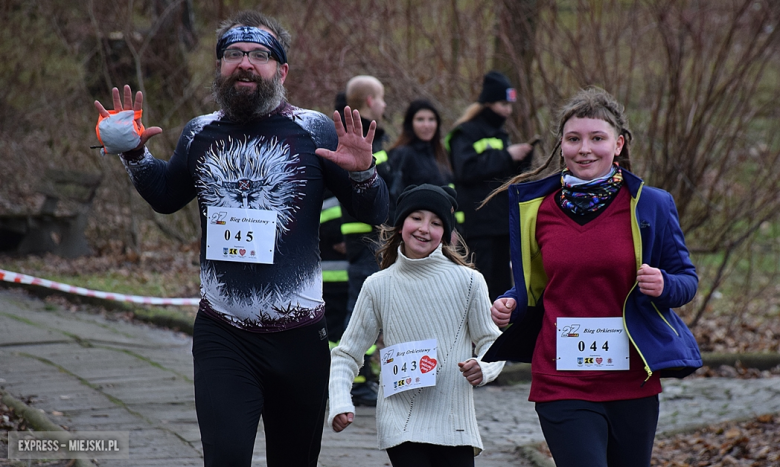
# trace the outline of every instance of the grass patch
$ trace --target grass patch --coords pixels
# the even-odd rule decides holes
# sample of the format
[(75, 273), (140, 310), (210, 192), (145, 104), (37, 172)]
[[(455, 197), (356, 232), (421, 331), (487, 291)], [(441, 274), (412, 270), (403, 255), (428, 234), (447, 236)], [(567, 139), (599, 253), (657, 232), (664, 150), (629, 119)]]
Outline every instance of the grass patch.
[(46, 278), (50, 280), (75, 286), (106, 292), (156, 297), (172, 297), (172, 294), (181, 289), (180, 285), (170, 281), (171, 278), (161, 273), (147, 272), (140, 276), (132, 274), (127, 274), (121, 271), (107, 271), (99, 274), (71, 275), (63, 275), (55, 274)]

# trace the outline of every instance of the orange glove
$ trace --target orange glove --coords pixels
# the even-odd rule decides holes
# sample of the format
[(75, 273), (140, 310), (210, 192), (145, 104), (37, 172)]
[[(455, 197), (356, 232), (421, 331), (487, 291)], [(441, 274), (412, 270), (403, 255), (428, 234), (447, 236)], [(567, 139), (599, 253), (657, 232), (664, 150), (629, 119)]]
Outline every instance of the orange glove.
[(119, 111), (113, 110), (109, 110), (110, 117), (99, 116), (96, 128), (96, 135), (103, 148), (101, 151), (104, 154), (118, 154), (129, 151), (136, 148), (140, 145), (141, 141), (140, 135), (146, 130), (140, 122), (143, 110), (134, 111), (130, 110)]

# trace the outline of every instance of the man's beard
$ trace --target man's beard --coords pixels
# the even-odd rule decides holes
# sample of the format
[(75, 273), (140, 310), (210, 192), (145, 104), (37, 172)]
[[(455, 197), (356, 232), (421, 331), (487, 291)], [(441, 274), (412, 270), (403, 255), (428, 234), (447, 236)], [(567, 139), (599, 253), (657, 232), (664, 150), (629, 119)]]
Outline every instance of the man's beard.
[[(277, 72), (272, 79), (266, 79), (245, 70), (238, 70), (230, 76), (222, 76), (218, 69), (212, 87), (214, 98), (229, 120), (239, 122), (246, 122), (252, 119), (268, 114), (279, 106), (285, 97), (285, 90), (281, 81), (281, 75)], [(236, 88), (235, 83), (241, 79), (247, 79), (256, 84), (254, 91)]]

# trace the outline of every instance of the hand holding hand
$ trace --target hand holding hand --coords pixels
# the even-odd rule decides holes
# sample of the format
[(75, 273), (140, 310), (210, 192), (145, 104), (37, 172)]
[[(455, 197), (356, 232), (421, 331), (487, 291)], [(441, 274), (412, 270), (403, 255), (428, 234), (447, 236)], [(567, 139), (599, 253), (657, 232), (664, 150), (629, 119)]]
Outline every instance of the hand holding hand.
[[(124, 110), (139, 111), (143, 109), (143, 94), (139, 90), (136, 94), (134, 102), (131, 89), (129, 85), (125, 85), (123, 89), (123, 100), (120, 96), (120, 92), (117, 88), (113, 88), (112, 91), (114, 110), (118, 112)], [(141, 141), (139, 145), (136, 149), (143, 147), (150, 138), (163, 132), (160, 127), (151, 127), (146, 129), (140, 135)], [(106, 119), (110, 114), (100, 102), (96, 100), (94, 104), (100, 115)], [(140, 118), (137, 121), (140, 127)]]
[(473, 359), (466, 360), (468, 361), (458, 363), (460, 370), (463, 375), (472, 386), (478, 386), (482, 382), (483, 378), (483, 374), (480, 366), (478, 362)]
[(354, 418), (354, 413), (350, 412), (348, 413), (342, 413), (337, 415), (334, 419), (332, 424), (334, 432), (341, 432), (346, 428), (353, 422)]
[(351, 110), (348, 105), (344, 110), (344, 119), (346, 127), (343, 125), (338, 112), (334, 112), (333, 118), (338, 138), (338, 146), (335, 152), (321, 147), (315, 150), (316, 154), (335, 163), (345, 170), (353, 172), (368, 170), (372, 163), (372, 144), (377, 125), (375, 121), (371, 122), (367, 133), (364, 138), (362, 124), (358, 110)]
[(509, 322), (512, 312), (516, 306), (516, 301), (512, 298), (498, 298), (493, 304), (491, 308), (491, 315), (495, 324), (500, 327), (506, 326)]
[(643, 263), (637, 273), (637, 281), (639, 289), (643, 294), (653, 297), (658, 297), (662, 294), (664, 287), (664, 282), (663, 275), (660, 269), (651, 267)]

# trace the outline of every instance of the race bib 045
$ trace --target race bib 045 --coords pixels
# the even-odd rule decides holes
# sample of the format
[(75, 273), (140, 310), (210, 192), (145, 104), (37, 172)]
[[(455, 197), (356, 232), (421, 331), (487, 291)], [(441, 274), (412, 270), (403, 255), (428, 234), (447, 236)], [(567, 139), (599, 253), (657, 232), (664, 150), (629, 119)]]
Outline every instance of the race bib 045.
[(254, 263), (273, 264), (276, 239), (276, 229), (277, 215), (274, 211), (251, 209), (218, 207), (208, 206), (207, 211), (206, 248), (206, 259), (213, 260)]

